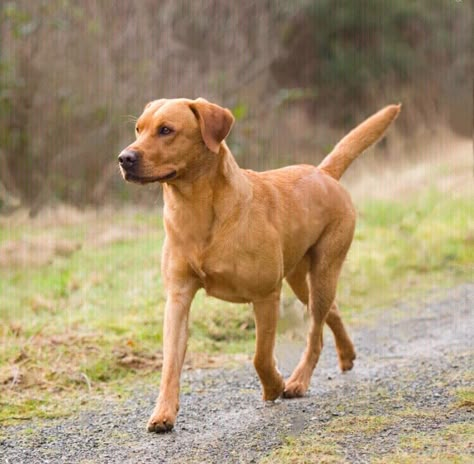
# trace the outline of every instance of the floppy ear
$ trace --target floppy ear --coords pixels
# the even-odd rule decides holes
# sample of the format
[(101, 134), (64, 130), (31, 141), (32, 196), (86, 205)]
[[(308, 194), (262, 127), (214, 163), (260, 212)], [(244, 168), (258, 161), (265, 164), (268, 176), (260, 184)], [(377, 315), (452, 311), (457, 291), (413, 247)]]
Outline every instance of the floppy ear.
[(207, 147), (213, 152), (217, 154), (221, 143), (228, 135), (234, 122), (234, 118), (230, 110), (221, 107), (215, 104), (210, 103), (206, 100), (202, 98), (199, 98), (190, 104), (191, 109), (198, 119), (203, 140)]

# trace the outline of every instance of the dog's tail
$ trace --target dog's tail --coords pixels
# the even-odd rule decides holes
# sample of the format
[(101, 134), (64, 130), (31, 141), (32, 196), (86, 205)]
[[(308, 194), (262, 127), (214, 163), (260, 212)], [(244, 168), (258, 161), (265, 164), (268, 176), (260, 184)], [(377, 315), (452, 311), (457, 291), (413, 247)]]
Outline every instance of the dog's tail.
[(388, 127), (397, 117), (401, 109), (401, 104), (396, 105), (390, 105), (384, 108), (367, 119), (345, 136), (324, 159), (320, 164), (318, 168), (337, 180), (340, 178), (355, 158), (361, 154), (366, 149), (377, 141), (384, 133)]

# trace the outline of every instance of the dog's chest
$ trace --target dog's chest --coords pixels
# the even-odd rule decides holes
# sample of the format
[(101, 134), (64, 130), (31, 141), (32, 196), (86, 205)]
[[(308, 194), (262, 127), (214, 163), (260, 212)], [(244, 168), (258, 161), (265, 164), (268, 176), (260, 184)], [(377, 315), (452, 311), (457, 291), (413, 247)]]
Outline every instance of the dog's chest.
[(268, 223), (256, 214), (243, 214), (240, 209), (237, 217), (233, 218), (228, 215), (226, 220), (217, 221), (211, 209), (198, 209), (198, 216), (186, 216), (186, 210), (178, 210), (174, 208), (167, 211), (165, 222), (170, 261), (174, 254), (173, 250), (187, 261), (188, 265), (199, 279), (209, 295), (232, 302), (249, 302), (266, 296), (271, 293), (280, 285), (284, 272), (282, 247), (276, 228), (265, 226)]
[(232, 302), (248, 302), (266, 296), (276, 288), (283, 277), (281, 254), (274, 243), (266, 243), (256, 244), (237, 241), (227, 241), (214, 243), (202, 250), (198, 259), (193, 260), (189, 263), (199, 277), (207, 293), (212, 296)]

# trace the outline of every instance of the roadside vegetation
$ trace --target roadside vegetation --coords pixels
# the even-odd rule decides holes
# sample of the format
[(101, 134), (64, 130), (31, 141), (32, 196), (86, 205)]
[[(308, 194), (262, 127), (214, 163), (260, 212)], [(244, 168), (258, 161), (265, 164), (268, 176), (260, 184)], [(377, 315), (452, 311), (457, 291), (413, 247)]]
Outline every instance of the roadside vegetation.
[[(333, 422), (323, 430), (313, 434), (309, 433), (297, 438), (288, 437), (284, 445), (259, 462), (262, 464), (269, 464), (277, 462), (281, 464), (346, 464), (351, 462), (344, 457), (344, 450), (340, 443), (354, 441), (366, 443), (365, 449), (371, 452), (373, 456), (377, 456), (377, 448), (370, 444), (370, 439), (379, 434), (390, 435), (393, 429), (400, 427), (400, 423), (403, 417), (403, 410), (399, 415), (395, 413), (389, 418), (385, 416), (356, 416)], [(471, 448), (473, 444), (474, 428), (472, 424), (461, 422), (444, 426), (433, 432), (422, 432), (414, 430), (405, 434), (400, 434), (395, 452), (383, 454), (383, 457), (371, 459), (371, 463), (382, 464), (456, 463), (461, 464), (472, 462)], [(428, 421), (433, 420), (428, 416)], [(437, 413), (443, 414), (442, 410)]]
[[(359, 390), (349, 398), (340, 396), (340, 409), (325, 421), (309, 425), (303, 434), (297, 436), (289, 435), (283, 438), (283, 444), (261, 460), (259, 464), (268, 464), (276, 462), (280, 464), (347, 464), (356, 460), (376, 464), (472, 463), (472, 453), (474, 442), (474, 426), (472, 422), (473, 399), (472, 372), (468, 366), (473, 354), (460, 353), (456, 355), (447, 355), (444, 360), (456, 364), (465, 362), (467, 369), (463, 371), (455, 369), (417, 368), (413, 369), (414, 359), (407, 365), (397, 366), (397, 379), (386, 380), (385, 384), (357, 385)], [(461, 388), (449, 388), (454, 384), (467, 385)], [(418, 395), (412, 395), (415, 388)]]
[(282, 156), (297, 156), (299, 161), (314, 160), (314, 153), (322, 155), (347, 130), (385, 104), (403, 101), (403, 116), (397, 122), (397, 131), (412, 136), (424, 128), (431, 130), (433, 123), (449, 125), (459, 134), (472, 135), (472, 106), (465, 102), (471, 91), (472, 4), (468, 1), (418, 0), (339, 2), (328, 0), (267, 1), (242, 0), (232, 3), (211, 1), (161, 0), (159, 9), (153, 0), (143, 0), (143, 4), (88, 0), (73, 2), (69, 0), (9, 0), (0, 3), (0, 213), (24, 207), (34, 216), (48, 206), (66, 202), (80, 207), (139, 198), (143, 204), (148, 198), (126, 187), (116, 175), (115, 157), (133, 138), (133, 120), (151, 99), (183, 96), (194, 98), (201, 96), (232, 109), (238, 121), (230, 135), (239, 163), (253, 169), (269, 169), (283, 164)]
[[(106, 395), (123, 396), (134, 381), (158, 381), (161, 359), (163, 309), (165, 298), (160, 272), (160, 252), (164, 236), (159, 208), (152, 210), (105, 210), (80, 212), (66, 208), (60, 208), (33, 220), (20, 213), (0, 221), (0, 420), (5, 423), (28, 417), (48, 417), (69, 413)], [(348, 326), (370, 323), (378, 308), (389, 305), (401, 298), (405, 301), (421, 292), (472, 279), (474, 260), (474, 195), (471, 189), (462, 189), (456, 193), (442, 191), (433, 183), (428, 182), (417, 194), (404, 198), (357, 201), (359, 217), (355, 238), (341, 277), (338, 298)], [(250, 306), (228, 304), (208, 297), (201, 291), (195, 300), (191, 314), (191, 330), (187, 366), (211, 367), (252, 355), (254, 340), (254, 323)], [(285, 287), (283, 309), (292, 305), (294, 298), (289, 289)]]

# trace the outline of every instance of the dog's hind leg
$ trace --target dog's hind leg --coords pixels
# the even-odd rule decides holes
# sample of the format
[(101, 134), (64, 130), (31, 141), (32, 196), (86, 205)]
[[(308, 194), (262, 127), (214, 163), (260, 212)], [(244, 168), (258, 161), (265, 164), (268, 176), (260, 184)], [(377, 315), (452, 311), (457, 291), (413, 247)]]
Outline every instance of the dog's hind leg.
[[(308, 252), (309, 263), (307, 276), (308, 290), (308, 307), (312, 318), (306, 348), (299, 363), (285, 385), (284, 396), (289, 398), (303, 396), (308, 389), (313, 370), (318, 362), (322, 346), (322, 332), (324, 323), (328, 320), (329, 313), (333, 307), (336, 292), (337, 282), (342, 265), (351, 242), (354, 228), (354, 222), (349, 220), (332, 225)], [(341, 335), (342, 322), (338, 313), (334, 310), (329, 319), (332, 324), (332, 329), (336, 329), (335, 334), (336, 338)], [(340, 322), (339, 326), (335, 325), (335, 321)]]
[(348, 334), (344, 325), (336, 302), (333, 303), (326, 319), (326, 322), (331, 329), (334, 335), (340, 369), (343, 371), (351, 370), (356, 356), (355, 350), (352, 342)]
[[(350, 370), (353, 366), (353, 362), (356, 357), (354, 346), (348, 334), (343, 322), (336, 302), (334, 301), (326, 318), (326, 322), (332, 331), (334, 336), (338, 357), (339, 365), (342, 371)], [(310, 262), (310, 256), (306, 255), (290, 274), (285, 278), (299, 300), (306, 305), (308, 304), (309, 292), (307, 280)]]

